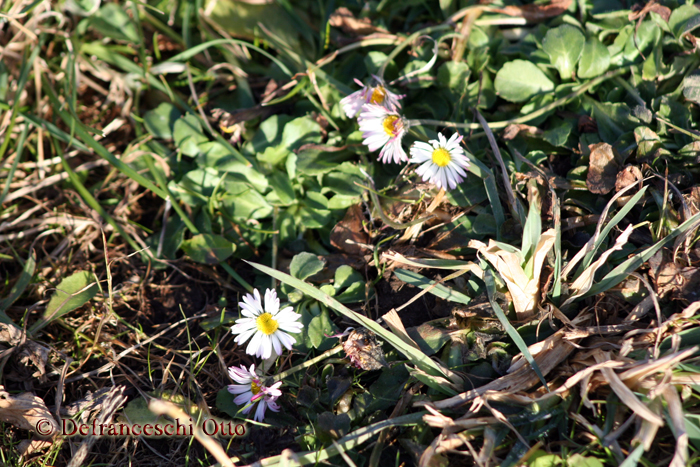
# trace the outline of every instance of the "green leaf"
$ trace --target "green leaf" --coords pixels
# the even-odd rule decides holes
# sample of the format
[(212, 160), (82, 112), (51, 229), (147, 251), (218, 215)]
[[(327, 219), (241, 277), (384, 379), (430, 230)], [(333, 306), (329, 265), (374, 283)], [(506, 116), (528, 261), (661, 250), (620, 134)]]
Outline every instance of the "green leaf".
[(156, 109), (148, 111), (144, 115), (144, 124), (148, 132), (155, 137), (158, 138), (167, 140), (172, 139), (174, 124), (180, 118), (181, 113), (173, 104), (163, 102)]
[(583, 51), (585, 40), (583, 33), (577, 28), (568, 24), (564, 24), (556, 28), (549, 30), (543, 40), (542, 45), (543, 49), (550, 58), (551, 62), (559, 72), (561, 79), (565, 81), (570, 81), (573, 77), (575, 67)]
[(188, 254), (193, 261), (204, 264), (217, 264), (223, 261), (232, 255), (236, 249), (236, 245), (219, 235), (211, 234), (198, 234), (187, 240), (183, 241), (182, 246), (183, 251)]
[(198, 145), (209, 140), (202, 132), (202, 128), (196, 116), (189, 114), (178, 119), (175, 123), (173, 129), (173, 136), (176, 146), (181, 150), (183, 154), (190, 156), (197, 156), (200, 150)]
[(523, 60), (515, 60), (505, 64), (498, 72), (495, 81), (495, 88), (500, 97), (512, 102), (523, 102), (538, 94), (549, 92), (554, 89), (554, 84), (536, 65), (531, 62)]
[(448, 61), (441, 65), (437, 74), (437, 80), (440, 85), (449, 89), (459, 95), (465, 93), (467, 88), (471, 72), (467, 64), (463, 62)]
[(700, 26), (700, 11), (693, 5), (682, 5), (671, 13), (668, 23), (671, 30), (677, 39), (679, 39), (687, 32), (691, 31), (699, 26)]
[(315, 348), (319, 347), (325, 339), (327, 339), (326, 335), (331, 335), (335, 334), (337, 329), (331, 320), (327, 308), (323, 308), (319, 316), (312, 318), (308, 326), (307, 331), (310, 344)]
[(275, 168), (270, 176), (272, 183), (272, 188), (279, 199), (282, 205), (289, 205), (295, 201), (295, 192), (291, 182), (287, 174)]
[(604, 465), (599, 459), (592, 457), (585, 457), (580, 454), (574, 454), (566, 459), (567, 467), (604, 467)]
[(594, 78), (606, 72), (609, 67), (611, 58), (608, 50), (594, 35), (586, 40), (578, 66), (578, 76), (583, 79)]
[(321, 271), (325, 266), (324, 262), (317, 257), (317, 255), (307, 252), (303, 252), (294, 256), (290, 264), (290, 273), (292, 276), (301, 280), (305, 280), (310, 277)]
[(127, 14), (124, 8), (114, 3), (108, 3), (100, 8), (98, 12), (90, 18), (90, 22), (93, 28), (101, 34), (112, 39), (126, 41), (136, 43), (140, 42), (136, 26)]
[(700, 70), (695, 70), (685, 77), (683, 83), (683, 94), (686, 99), (697, 104), (700, 104)]
[(86, 271), (79, 271), (64, 279), (60, 282), (55, 292), (49, 302), (44, 313), (38, 322), (32, 326), (30, 332), (33, 333), (42, 328), (54, 320), (82, 306), (94, 297), (99, 290), (93, 273)]
[(306, 197), (303, 201), (302, 206), (298, 214), (300, 224), (307, 228), (320, 228), (326, 225), (331, 220), (331, 213), (328, 209), (328, 200), (323, 194), (316, 192), (307, 192)]
[(551, 119), (551, 126), (543, 133), (543, 139), (554, 146), (559, 147), (564, 147), (566, 144), (568, 139), (574, 128), (574, 123), (570, 119), (564, 120), (555, 117)]
[(548, 454), (543, 451), (536, 451), (531, 457), (528, 463), (528, 467), (554, 467), (564, 464), (560, 456), (555, 454)]

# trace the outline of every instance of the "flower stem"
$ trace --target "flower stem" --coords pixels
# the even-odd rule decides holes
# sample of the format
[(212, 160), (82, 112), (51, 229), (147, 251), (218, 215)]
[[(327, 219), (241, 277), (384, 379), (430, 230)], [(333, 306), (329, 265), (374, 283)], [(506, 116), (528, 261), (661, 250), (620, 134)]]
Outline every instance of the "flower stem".
[[(534, 119), (562, 105), (564, 105), (583, 94), (593, 87), (605, 81), (619, 76), (630, 70), (629, 66), (610, 71), (594, 79), (583, 85), (575, 91), (531, 113), (521, 117), (503, 121), (489, 123), (488, 126), (493, 129), (497, 129), (504, 128), (511, 124), (515, 124), (524, 123)], [(452, 128), (471, 129), (477, 129), (481, 128), (481, 123), (461, 123), (428, 119), (418, 119), (414, 120), (408, 120), (408, 126), (424, 126), (428, 125)]]

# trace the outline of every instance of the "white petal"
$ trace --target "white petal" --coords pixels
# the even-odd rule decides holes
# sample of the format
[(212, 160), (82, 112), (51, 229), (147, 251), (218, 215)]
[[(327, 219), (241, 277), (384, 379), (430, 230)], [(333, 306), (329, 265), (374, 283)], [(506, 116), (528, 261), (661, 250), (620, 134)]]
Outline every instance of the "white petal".
[(254, 355), (259, 357), (262, 346), (262, 338), (263, 334), (260, 332), (256, 332), (253, 337), (250, 341), (246, 349), (246, 353), (250, 355)]

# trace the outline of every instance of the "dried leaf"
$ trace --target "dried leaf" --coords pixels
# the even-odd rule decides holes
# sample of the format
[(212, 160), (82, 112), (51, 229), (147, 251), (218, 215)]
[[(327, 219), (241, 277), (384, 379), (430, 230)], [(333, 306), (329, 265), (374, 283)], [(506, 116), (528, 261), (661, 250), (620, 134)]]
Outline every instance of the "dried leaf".
[(500, 9), (494, 9), (494, 11), (511, 16), (525, 18), (528, 23), (533, 23), (540, 22), (552, 17), (558, 16), (565, 12), (569, 7), (572, 1), (573, 0), (553, 0), (549, 5), (538, 5), (540, 4), (518, 6), (510, 5)]
[[(362, 211), (362, 207), (359, 203), (350, 207), (347, 211), (344, 217), (333, 229), (330, 236), (331, 245), (348, 254), (358, 256), (362, 255), (365, 249), (355, 243), (361, 243), (365, 244), (369, 243), (369, 236), (363, 229), (362, 221), (364, 218)], [(348, 239), (354, 243), (347, 243)]]
[(509, 124), (504, 130), (501, 137), (505, 140), (511, 140), (515, 138), (519, 133), (526, 133), (531, 136), (539, 136), (543, 134), (543, 130), (536, 127), (523, 124)]
[(329, 22), (331, 26), (341, 28), (346, 33), (352, 35), (364, 35), (371, 34), (376, 32), (387, 33), (385, 29), (373, 26), (369, 18), (356, 19), (349, 9), (345, 7), (341, 7), (329, 16)]
[(11, 346), (17, 345), (21, 340), (22, 335), (22, 331), (15, 326), (9, 325), (4, 323), (0, 323), (0, 343), (7, 343)]
[(637, 183), (643, 179), (642, 171), (636, 166), (629, 165), (622, 169), (617, 175), (615, 184), (615, 188), (618, 192), (630, 185)]
[(588, 188), (592, 193), (601, 194), (608, 194), (615, 186), (619, 167), (616, 161), (616, 155), (614, 150), (610, 144), (606, 143), (599, 143), (588, 146), (591, 152), (590, 157), (589, 168), (586, 183)]
[(377, 340), (375, 334), (368, 330), (363, 328), (359, 328), (352, 331), (345, 342), (343, 344), (343, 348), (351, 362), (357, 367), (366, 371), (373, 370), (377, 370), (388, 366), (385, 359), (381, 346)]
[(0, 421), (9, 423), (21, 429), (36, 432), (43, 437), (52, 437), (58, 432), (59, 428), (58, 424), (48, 410), (43, 400), (31, 393), (24, 393), (14, 396), (4, 390), (4, 386), (0, 386)]
[(477, 249), (494, 267), (505, 281), (509, 291), (519, 320), (523, 320), (532, 316), (537, 309), (540, 286), (540, 276), (544, 260), (554, 244), (556, 238), (555, 229), (549, 229), (541, 235), (535, 250), (533, 258), (533, 270), (531, 278), (525, 273), (520, 254), (502, 249), (497, 242), (490, 240), (488, 247), (477, 241), (470, 241), (469, 247)]
[(36, 378), (42, 378), (46, 373), (45, 368), (48, 358), (49, 349), (33, 341), (27, 341), (19, 350), (19, 356), (20, 362), (28, 366), (31, 362), (38, 370), (32, 376)]

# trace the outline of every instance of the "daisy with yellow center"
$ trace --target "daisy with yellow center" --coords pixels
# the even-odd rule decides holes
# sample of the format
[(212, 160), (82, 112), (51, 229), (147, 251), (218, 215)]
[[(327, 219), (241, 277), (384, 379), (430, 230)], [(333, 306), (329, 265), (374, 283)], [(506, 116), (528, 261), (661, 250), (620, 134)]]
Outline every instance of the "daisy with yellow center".
[(374, 79), (378, 82), (377, 86), (366, 86), (360, 81), (355, 78), (355, 82), (363, 88), (347, 96), (340, 101), (341, 106), (348, 118), (352, 118), (358, 115), (361, 111), (364, 104), (372, 104), (381, 106), (392, 112), (397, 111), (401, 107), (399, 101), (403, 96), (394, 93), (388, 90), (381, 79), (374, 75)]
[(359, 125), (364, 137), (363, 143), (372, 151), (380, 149), (379, 160), (385, 163), (395, 162), (400, 163), (407, 161), (408, 157), (400, 144), (405, 133), (408, 127), (406, 122), (401, 116), (394, 112), (390, 112), (385, 108), (381, 106), (373, 104), (365, 104), (362, 108), (362, 112), (359, 119)]
[(298, 321), (301, 315), (294, 312), (292, 307), (286, 307), (280, 310), (280, 301), (274, 289), (268, 289), (265, 294), (264, 305), (260, 294), (256, 288), (254, 295), (246, 294), (239, 304), (243, 318), (237, 320), (235, 325), (231, 329), (232, 333), (237, 335), (234, 341), (240, 345), (251, 339), (245, 351), (251, 355), (267, 359), (272, 355), (273, 349), (277, 356), (282, 354), (282, 346), (291, 349), (296, 340), (287, 333), (300, 333), (304, 326)]
[(456, 132), (448, 141), (442, 134), (438, 132), (438, 140), (432, 140), (428, 143), (422, 142), (416, 142), (410, 149), (411, 158), (409, 162), (421, 164), (416, 170), (417, 174), (422, 177), (423, 181), (429, 181), (440, 188), (453, 189), (465, 179), (469, 162), (460, 144), (463, 137)]
[(255, 371), (255, 365), (251, 365), (250, 369), (246, 369), (242, 364), (240, 368), (234, 367), (229, 367), (229, 376), (238, 384), (232, 384), (227, 387), (229, 393), (238, 395), (234, 398), (234, 402), (238, 405), (248, 405), (242, 411), (243, 415), (249, 413), (255, 403), (258, 402), (257, 408), (255, 413), (254, 420), (262, 422), (267, 407), (276, 412), (279, 411), (279, 405), (275, 402), (282, 393), (279, 388), (283, 382), (278, 382), (269, 387), (264, 386), (262, 380)]

